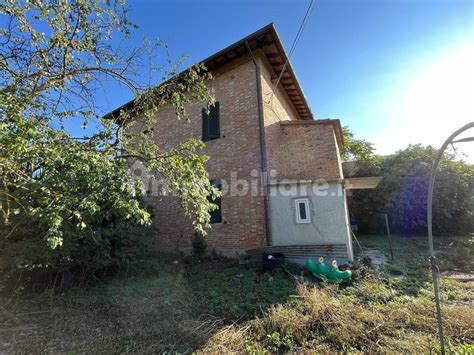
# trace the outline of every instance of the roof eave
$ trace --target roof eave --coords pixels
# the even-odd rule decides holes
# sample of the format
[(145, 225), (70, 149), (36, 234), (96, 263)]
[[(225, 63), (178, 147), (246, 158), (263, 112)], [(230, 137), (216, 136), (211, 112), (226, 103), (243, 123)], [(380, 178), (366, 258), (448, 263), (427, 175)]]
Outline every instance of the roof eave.
[[(296, 93), (291, 95), (290, 101), (297, 112), (299, 117), (303, 120), (312, 120), (313, 116), (302, 89), (297, 78), (287, 54), (284, 48), (280, 37), (273, 23), (270, 23), (253, 33), (239, 40), (219, 51), (201, 61), (211, 72), (219, 67), (223, 66), (248, 53), (246, 43), (256, 42), (256, 47), (261, 46), (262, 48), (266, 45), (260, 43), (261, 38), (270, 35), (273, 40), (268, 46), (274, 44), (277, 50), (277, 55), (281, 56), (282, 60), (287, 63), (285, 70), (289, 75), (289, 79), (286, 75), (282, 81), (291, 80), (291, 84), (280, 83), (286, 92), (295, 92), (296, 88)], [(117, 116), (121, 110), (128, 109), (134, 104), (135, 100), (131, 100), (105, 115), (104, 118), (113, 118)], [(275, 68), (281, 64), (272, 63), (268, 57), (271, 53), (265, 53), (268, 61), (277, 75), (281, 75)], [(178, 77), (184, 74), (190, 68), (188, 68), (177, 74)], [(294, 85), (294, 89), (287, 89), (287, 87), (291, 87)], [(217, 62), (223, 58), (223, 61)], [(242, 47), (246, 48), (243, 51)]]

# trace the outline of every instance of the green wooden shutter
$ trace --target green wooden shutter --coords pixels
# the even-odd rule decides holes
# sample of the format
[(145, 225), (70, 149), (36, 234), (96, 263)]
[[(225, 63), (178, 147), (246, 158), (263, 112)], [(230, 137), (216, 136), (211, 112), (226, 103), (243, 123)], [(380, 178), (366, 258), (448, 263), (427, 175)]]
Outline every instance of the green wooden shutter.
[(216, 139), (220, 137), (220, 105), (217, 101), (214, 106), (211, 106), (208, 114), (204, 108), (202, 111), (202, 141), (206, 142), (210, 140)]
[[(210, 211), (210, 223), (222, 223), (221, 197), (219, 197), (214, 200), (213, 201), (209, 195), (208, 197), (208, 201), (218, 206), (218, 208), (212, 211)], [(220, 180), (211, 180), (211, 184), (216, 187), (220, 192), (221, 190), (221, 184)]]
[(210, 119), (209, 114), (207, 114), (205, 109), (202, 109), (202, 141), (205, 142), (210, 140), (210, 134), (209, 136), (210, 128)]
[(219, 102), (216, 102), (214, 106), (210, 108), (210, 120), (209, 135), (210, 139), (215, 139), (220, 137), (220, 106)]

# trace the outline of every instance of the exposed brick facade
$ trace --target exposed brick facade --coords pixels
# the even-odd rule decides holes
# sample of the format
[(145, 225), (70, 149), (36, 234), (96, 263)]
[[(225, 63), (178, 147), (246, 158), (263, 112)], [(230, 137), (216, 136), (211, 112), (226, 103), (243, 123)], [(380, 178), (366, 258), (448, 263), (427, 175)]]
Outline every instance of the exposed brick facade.
[(259, 55), (259, 60), (262, 70), (262, 92), (264, 107), (265, 137), (266, 146), (267, 166), (268, 171), (274, 170), (278, 173), (275, 178), (279, 181), (285, 179), (310, 180), (324, 179), (333, 181), (343, 178), (342, 170), (334, 127), (335, 121), (331, 120), (300, 120), (281, 85), (273, 93), (273, 83), (277, 78), (263, 58)]
[[(220, 122), (221, 138), (208, 142), (203, 153), (211, 157), (206, 167), (211, 178), (231, 180), (231, 173), (235, 173), (234, 178), (239, 179), (252, 180), (252, 170), (261, 170), (257, 98), (255, 68), (251, 58), (240, 60), (238, 65), (232, 65), (219, 73), (214, 73), (214, 79), (210, 84), (220, 105)], [(263, 197), (248, 194), (244, 196), (226, 196), (222, 198), (222, 211), (223, 223), (213, 224), (206, 239), (209, 248), (229, 252), (265, 246), (265, 231)], [(165, 197), (160, 201), (148, 200), (156, 203), (156, 214), (153, 227), (157, 230), (158, 248), (162, 250), (175, 251), (186, 251), (190, 249), (193, 232), (192, 225), (184, 216), (176, 197)], [(201, 104), (195, 104), (187, 109), (190, 118), (189, 122), (177, 120), (172, 108), (165, 108), (159, 112), (159, 125), (155, 129), (157, 141), (165, 148), (170, 148), (189, 138), (201, 138)]]
[[(264, 55), (255, 50), (256, 62), (260, 69), (261, 105), (264, 130), (264, 143), (267, 171), (276, 170), (278, 179), (315, 179), (324, 178), (333, 180), (342, 178), (338, 151), (333, 124), (315, 124), (301, 119), (281, 84), (272, 95), (273, 82), (276, 76)], [(214, 78), (208, 85), (214, 90), (216, 98), (220, 103), (220, 138), (208, 142), (203, 154), (210, 156), (207, 168), (211, 179), (242, 179), (257, 182), (257, 189), (264, 190), (260, 180), (255, 179), (255, 173), (262, 170), (259, 122), (259, 98), (257, 89), (256, 66), (249, 55), (244, 55), (213, 72)], [(222, 197), (222, 223), (213, 224), (206, 239), (209, 248), (230, 254), (240, 251), (265, 246), (267, 242), (267, 232), (265, 218), (264, 198), (262, 192), (255, 196), (249, 193), (243, 196), (232, 196), (228, 194)], [(152, 232), (157, 236), (157, 249), (165, 251), (190, 251), (193, 232), (192, 223), (185, 217), (176, 197), (165, 197), (161, 199), (149, 196), (146, 200), (156, 208)], [(155, 129), (156, 139), (164, 149), (171, 148), (190, 138), (201, 138), (201, 104), (196, 103), (187, 108), (190, 120), (177, 120), (174, 111), (171, 107), (163, 107), (158, 114), (158, 125)], [(284, 125), (283, 122), (302, 123), (298, 124)]]
[(283, 122), (280, 124), (281, 136), (278, 144), (274, 150), (274, 154), (278, 155), (279, 159), (279, 168), (277, 179), (315, 180), (322, 179), (330, 181), (338, 180), (343, 178), (342, 169), (339, 157), (338, 145), (336, 139), (334, 128), (331, 122), (326, 123), (298, 121), (296, 122)]

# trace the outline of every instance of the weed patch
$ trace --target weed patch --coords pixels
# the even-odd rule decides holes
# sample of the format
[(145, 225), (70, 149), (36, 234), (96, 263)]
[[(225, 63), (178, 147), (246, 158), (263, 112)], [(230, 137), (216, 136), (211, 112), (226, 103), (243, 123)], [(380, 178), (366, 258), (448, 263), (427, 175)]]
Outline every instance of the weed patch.
[[(395, 260), (379, 268), (361, 268), (359, 280), (348, 286), (326, 286), (318, 288), (304, 284), (296, 285), (281, 269), (263, 274), (249, 263), (239, 265), (239, 261), (220, 258), (188, 259), (177, 264), (162, 258), (143, 259), (124, 273), (105, 284), (74, 289), (63, 295), (53, 294), (31, 297), (0, 298), (0, 352), (40, 353), (45, 352), (102, 352), (107, 353), (130, 352), (149, 353), (160, 352), (185, 352), (218, 353), (237, 352), (260, 353), (314, 351), (324, 353), (342, 352), (397, 353), (420, 353), (439, 352), (431, 278), (427, 263), (426, 239), (394, 236)], [(474, 318), (474, 284), (442, 278), (441, 283), (444, 328), (448, 352), (472, 353)], [(458, 257), (452, 252), (473, 245), (457, 238), (445, 242), (437, 240), (436, 248), (444, 265), (455, 265), (466, 272), (470, 263), (451, 260)], [(385, 241), (371, 237), (361, 237), (363, 245), (382, 245)], [(289, 266), (294, 274), (300, 274), (301, 268)]]

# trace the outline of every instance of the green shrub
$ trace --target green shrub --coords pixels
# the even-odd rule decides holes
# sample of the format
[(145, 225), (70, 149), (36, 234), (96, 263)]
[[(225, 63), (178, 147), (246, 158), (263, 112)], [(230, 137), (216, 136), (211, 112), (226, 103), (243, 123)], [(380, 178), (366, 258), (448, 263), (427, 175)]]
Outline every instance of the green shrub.
[(279, 349), (283, 349), (291, 351), (294, 349), (295, 345), (293, 338), (293, 337), (290, 332), (284, 336), (281, 336), (279, 332), (274, 332), (270, 334), (267, 334), (267, 345), (274, 348)]
[[(383, 180), (377, 188), (372, 190), (354, 190), (351, 197), (348, 201), (350, 209), (358, 218), (359, 230), (363, 233), (385, 233), (384, 213), (388, 213), (392, 232), (410, 234), (426, 234), (426, 210), (427, 192), (429, 176), (436, 151), (433, 146), (411, 145), (409, 147), (370, 163), (362, 163), (358, 172), (358, 176), (382, 176)], [(439, 168), (435, 186), (433, 210), (433, 230), (436, 235), (464, 235), (474, 231), (474, 165), (468, 164), (458, 160), (454, 155), (445, 154)]]
[(193, 255), (198, 258), (200, 258), (206, 255), (207, 249), (207, 244), (205, 240), (205, 237), (198, 233), (194, 233), (192, 244), (193, 251)]
[[(150, 224), (152, 219), (149, 212), (141, 202), (146, 186), (136, 175), (145, 172), (140, 178), (156, 178), (163, 182), (158, 190), (159, 195), (176, 192), (185, 215), (191, 220), (196, 231), (205, 234), (210, 220), (209, 211), (216, 207), (207, 199), (217, 197), (219, 191), (211, 185), (205, 166), (208, 157), (203, 154), (204, 143), (197, 139), (190, 139), (170, 149), (157, 142), (154, 129), (161, 123), (156, 113), (162, 106), (173, 107), (177, 118), (186, 116), (186, 108), (193, 102), (208, 108), (214, 101), (206, 83), (212, 77), (201, 63), (193, 66), (180, 76), (176, 69), (183, 64), (182, 59), (174, 64), (169, 60), (169, 67), (151, 68), (142, 77), (136, 69), (156, 55), (159, 43), (130, 44), (119, 50), (116, 44), (131, 38), (130, 33), (136, 26), (128, 19), (128, 9), (124, 2), (92, 1), (59, 2), (51, 0), (25, 3), (14, 1), (0, 4), (0, 11), (10, 25), (1, 27), (2, 47), (2, 69), (0, 73), (0, 232), (0, 270), (48, 269), (53, 271), (74, 270), (78, 276), (83, 277), (126, 265), (137, 252), (137, 239), (133, 238), (134, 228)], [(133, 96), (133, 105), (104, 117), (103, 106), (96, 101), (97, 89), (105, 83), (112, 85), (125, 85)], [(160, 69), (164, 85), (152, 88), (147, 76)]]

